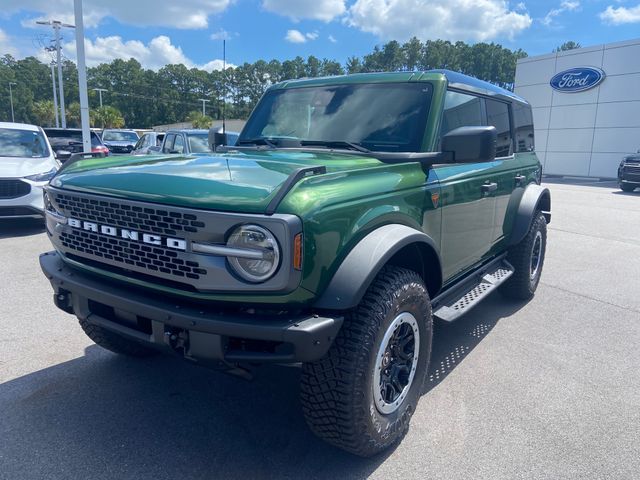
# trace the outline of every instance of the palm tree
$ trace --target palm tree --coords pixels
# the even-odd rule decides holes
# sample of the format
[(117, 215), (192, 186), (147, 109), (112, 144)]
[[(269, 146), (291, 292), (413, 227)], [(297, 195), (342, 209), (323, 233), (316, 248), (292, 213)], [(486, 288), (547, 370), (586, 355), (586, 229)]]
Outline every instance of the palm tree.
[(52, 101), (48, 100), (44, 100), (37, 102), (33, 103), (32, 112), (35, 118), (38, 125), (43, 126), (52, 126), (55, 118), (54, 105)]
[(92, 117), (91, 122), (94, 126), (98, 126), (102, 128), (120, 128), (125, 125), (125, 121), (121, 113), (117, 108), (110, 106), (102, 106), (92, 111)]
[(192, 111), (187, 115), (186, 121), (192, 123), (193, 128), (199, 128), (206, 129), (210, 128), (213, 122), (213, 119), (207, 115), (203, 115), (200, 111)]

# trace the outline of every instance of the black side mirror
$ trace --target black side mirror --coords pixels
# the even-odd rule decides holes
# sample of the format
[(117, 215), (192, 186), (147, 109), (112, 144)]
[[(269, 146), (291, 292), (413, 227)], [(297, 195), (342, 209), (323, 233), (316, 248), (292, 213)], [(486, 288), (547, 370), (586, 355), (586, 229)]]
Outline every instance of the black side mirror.
[(495, 126), (466, 126), (457, 128), (447, 133), (442, 139), (442, 145), (441, 150), (444, 152), (451, 152), (453, 157), (449, 163), (473, 163), (494, 161), (496, 155), (497, 133)]
[(208, 139), (209, 145), (212, 151), (216, 151), (217, 147), (224, 146), (228, 145), (228, 137), (226, 133), (215, 131), (218, 130), (213, 128), (209, 130)]

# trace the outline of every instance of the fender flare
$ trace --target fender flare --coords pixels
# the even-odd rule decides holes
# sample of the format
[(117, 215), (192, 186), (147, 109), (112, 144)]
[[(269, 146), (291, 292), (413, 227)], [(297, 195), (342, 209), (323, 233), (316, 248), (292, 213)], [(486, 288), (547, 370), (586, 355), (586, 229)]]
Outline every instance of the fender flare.
[[(394, 255), (404, 248), (412, 244), (421, 244), (426, 247), (432, 249), (438, 260), (438, 268), (441, 268), (438, 250), (433, 239), (424, 233), (413, 228), (399, 224), (389, 224), (378, 228), (366, 235), (348, 254), (342, 262), (327, 287), (313, 307), (320, 309), (337, 310), (347, 310), (358, 305), (372, 281), (382, 268)], [(440, 269), (440, 282), (443, 275)]]
[(508, 246), (512, 246), (517, 244), (527, 235), (533, 220), (534, 215), (536, 211), (541, 211), (549, 224), (551, 220), (551, 197), (549, 189), (536, 184), (530, 184), (525, 189), (520, 200), (518, 208), (516, 212), (512, 230), (509, 240)]

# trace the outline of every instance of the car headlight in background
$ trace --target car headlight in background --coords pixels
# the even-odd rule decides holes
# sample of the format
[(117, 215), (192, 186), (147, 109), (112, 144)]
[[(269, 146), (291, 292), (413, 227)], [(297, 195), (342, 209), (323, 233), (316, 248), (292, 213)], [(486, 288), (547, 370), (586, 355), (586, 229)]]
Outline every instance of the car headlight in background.
[(228, 238), (227, 245), (228, 250), (237, 250), (238, 256), (228, 255), (227, 259), (229, 264), (236, 273), (245, 280), (256, 283), (265, 281), (274, 275), (278, 268), (280, 259), (280, 249), (274, 235), (263, 227), (249, 224), (237, 227)]
[(55, 167), (50, 170), (50, 171), (42, 173), (24, 177), (26, 179), (35, 182), (48, 182), (56, 173), (57, 169)]

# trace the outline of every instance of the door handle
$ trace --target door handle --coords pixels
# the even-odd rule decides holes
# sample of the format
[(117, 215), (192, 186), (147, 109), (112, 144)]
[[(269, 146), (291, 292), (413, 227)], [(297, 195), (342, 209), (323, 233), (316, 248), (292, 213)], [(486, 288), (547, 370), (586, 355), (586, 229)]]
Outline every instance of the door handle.
[(488, 194), (488, 193), (496, 191), (498, 187), (497, 183), (493, 182), (494, 183), (485, 183), (481, 186), (481, 190), (483, 194)]
[(526, 176), (518, 174), (518, 175), (515, 176), (515, 182), (516, 186), (521, 186), (524, 181), (526, 180)]

